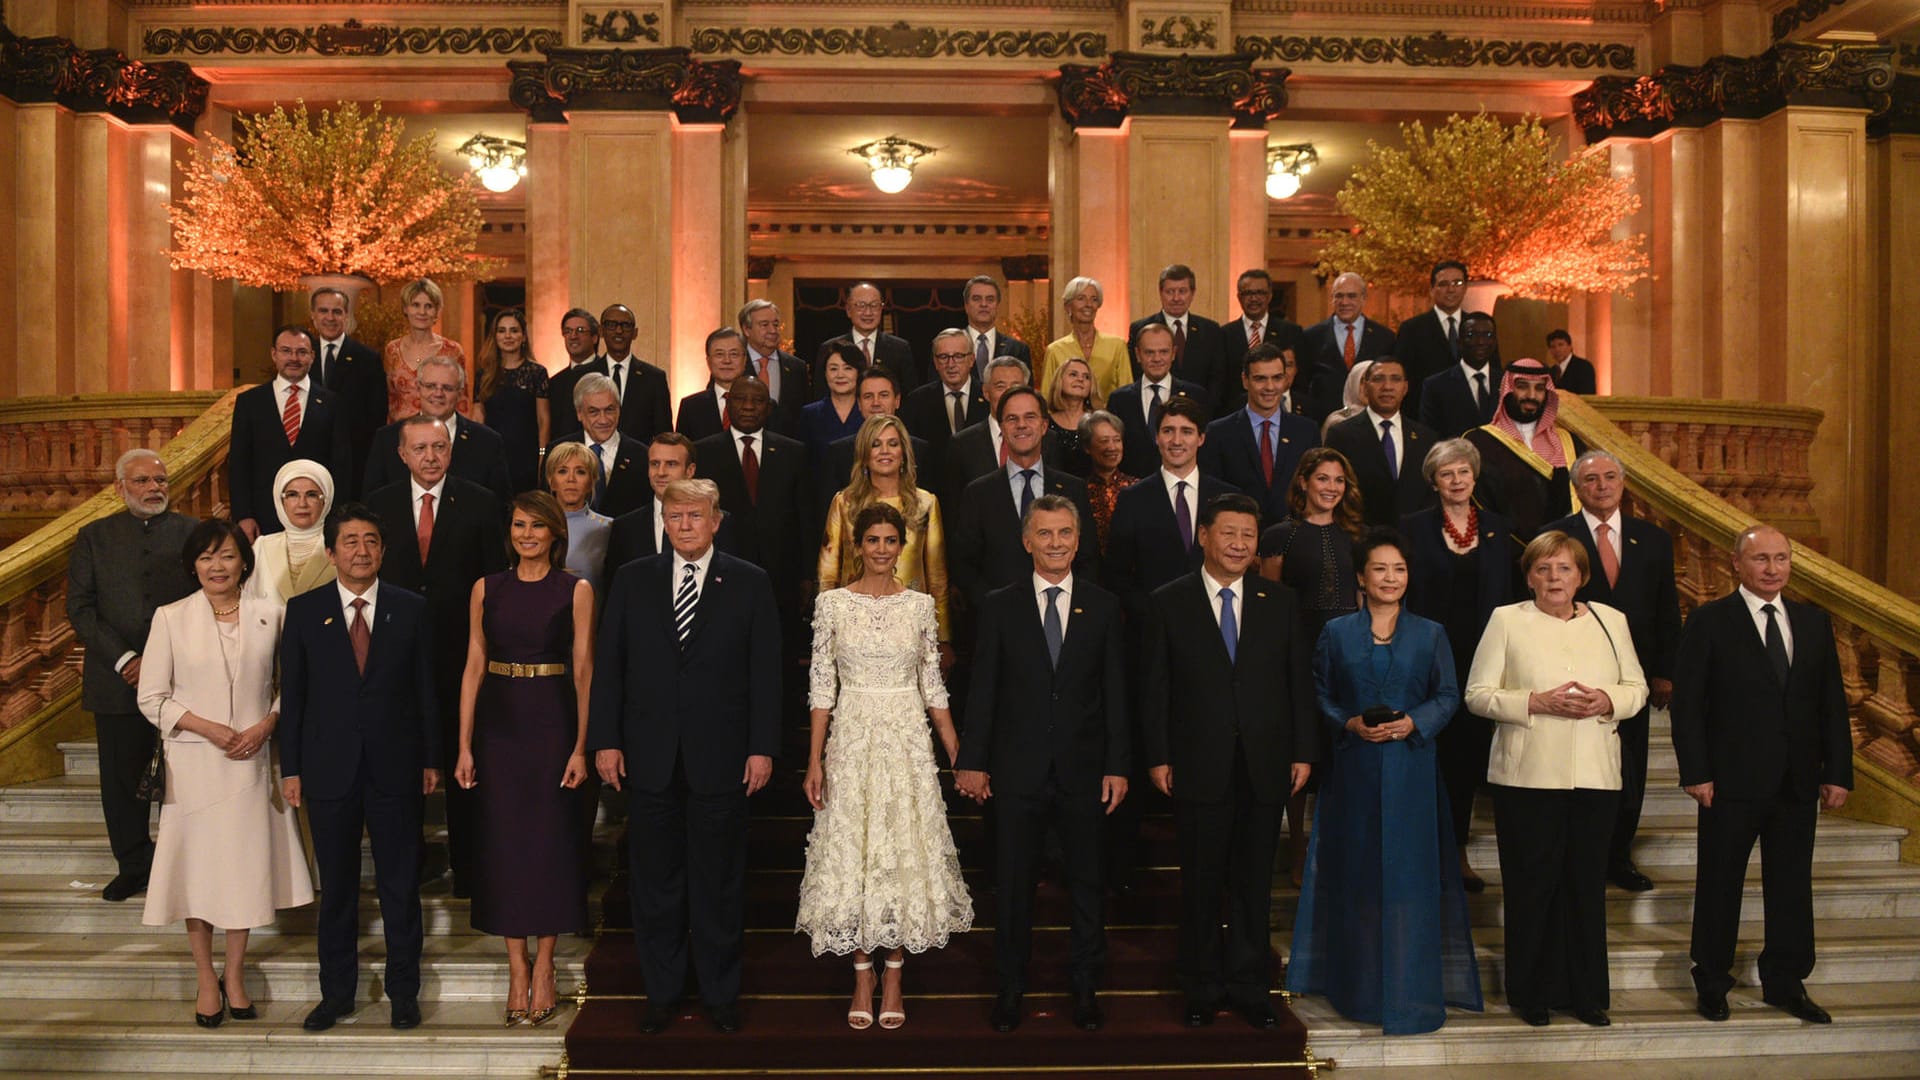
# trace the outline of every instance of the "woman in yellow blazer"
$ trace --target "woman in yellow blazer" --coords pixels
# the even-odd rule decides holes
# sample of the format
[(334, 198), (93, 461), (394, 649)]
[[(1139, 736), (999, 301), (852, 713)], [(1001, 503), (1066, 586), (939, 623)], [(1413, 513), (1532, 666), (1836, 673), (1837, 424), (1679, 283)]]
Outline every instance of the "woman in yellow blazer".
[(1114, 389), (1133, 381), (1134, 375), (1124, 338), (1098, 331), (1093, 323), (1104, 301), (1100, 282), (1090, 277), (1080, 276), (1069, 280), (1063, 291), (1063, 303), (1071, 332), (1048, 345), (1038, 369), (1033, 372), (1033, 384), (1047, 397), (1051, 396), (1061, 367), (1066, 359), (1077, 357), (1085, 360), (1093, 372), (1096, 385), (1095, 399), (1103, 401)]
[(1492, 791), (1504, 894), (1507, 997), (1512, 1008), (1528, 1025), (1545, 1026), (1553, 1009), (1569, 1010), (1590, 1026), (1608, 1026), (1609, 989), (1606, 946), (1605, 881), (1609, 842), (1622, 780), (1617, 722), (1638, 712), (1648, 692), (1623, 613), (1611, 607), (1573, 599), (1590, 574), (1585, 548), (1564, 533), (1549, 531), (1530, 542), (1521, 560), (1534, 599), (1494, 609), (1469, 671), (1466, 700), (1471, 712), (1495, 721), (1487, 779)]

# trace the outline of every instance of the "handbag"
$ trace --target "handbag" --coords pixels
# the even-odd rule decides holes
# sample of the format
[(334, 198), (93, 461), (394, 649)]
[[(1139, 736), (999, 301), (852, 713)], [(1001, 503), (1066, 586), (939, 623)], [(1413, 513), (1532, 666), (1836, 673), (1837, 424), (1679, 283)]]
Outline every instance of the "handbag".
[(149, 803), (162, 801), (165, 793), (165, 760), (164, 741), (157, 739), (154, 752), (137, 782), (134, 793), (137, 799)]

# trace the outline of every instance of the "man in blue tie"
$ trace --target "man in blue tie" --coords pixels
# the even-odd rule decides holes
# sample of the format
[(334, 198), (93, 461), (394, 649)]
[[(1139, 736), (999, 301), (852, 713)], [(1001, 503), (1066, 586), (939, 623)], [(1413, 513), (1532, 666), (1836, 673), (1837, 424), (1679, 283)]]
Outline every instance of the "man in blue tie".
[[(1048, 418), (1039, 392), (1023, 385), (1006, 391), (997, 401), (995, 412), (1008, 454), (1005, 468), (972, 481), (955, 504), (948, 504), (950, 566), (953, 584), (963, 592), (971, 609), (979, 609), (991, 591), (1024, 579), (1032, 567), (1022, 527), (1028, 508), (1047, 494), (1065, 497), (1090, 521), (1092, 513), (1084, 481), (1046, 464), (1042, 447)], [(1073, 561), (1075, 570), (1091, 578), (1096, 569), (1097, 551), (1094, 544), (1085, 544)]]
[(1350, 461), (1361, 496), (1366, 523), (1394, 528), (1403, 517), (1437, 503), (1436, 491), (1425, 481), (1422, 468), (1428, 451), (1440, 440), (1430, 428), (1409, 418), (1402, 408), (1408, 387), (1404, 366), (1393, 356), (1376, 357), (1364, 383), (1368, 409), (1332, 426), (1327, 432), (1326, 445), (1341, 452)]

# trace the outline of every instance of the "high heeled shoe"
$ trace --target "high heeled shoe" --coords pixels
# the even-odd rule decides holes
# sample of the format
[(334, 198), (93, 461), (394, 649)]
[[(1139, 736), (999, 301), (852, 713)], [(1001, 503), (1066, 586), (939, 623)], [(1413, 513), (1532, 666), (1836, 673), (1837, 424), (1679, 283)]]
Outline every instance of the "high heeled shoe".
[(258, 1011), (255, 1003), (243, 1007), (231, 1005), (224, 983), (223, 976), (220, 989), (223, 1008), (230, 1018), (237, 1021), (250, 1021), (258, 1019)]
[[(897, 1030), (904, 1025), (906, 1018), (904, 1011), (884, 1010), (878, 1015), (878, 1025), (885, 1030)], [(904, 959), (889, 959), (885, 961), (885, 968), (892, 970), (898, 970), (904, 968)]]
[[(559, 1002), (557, 991), (557, 978), (549, 980), (548, 985), (553, 987), (554, 997), (554, 1004), (545, 1008), (535, 1009), (530, 1007), (525, 1022), (530, 1026), (540, 1026), (551, 1020), (558, 1010)], [(529, 1004), (531, 1007), (531, 987), (529, 993)]]
[[(525, 1022), (528, 1015), (528, 1009), (524, 1007), (518, 1008), (511, 1007), (513, 996), (510, 984), (508, 999), (510, 1006), (503, 1011), (504, 1026), (511, 1027)], [(527, 1000), (530, 1001), (531, 989), (527, 989)]]
[(223, 986), (221, 987), (221, 1004), (213, 1014), (199, 1014), (195, 1005), (195, 1022), (200, 1028), (211, 1029), (216, 1028), (222, 1025), (226, 1018), (226, 1000)]
[[(850, 1008), (847, 1014), (847, 1022), (849, 1027), (854, 1030), (865, 1030), (872, 1026), (874, 1020), (874, 1016), (871, 1010), (871, 997), (867, 1002), (868, 1008), (864, 1010)], [(871, 971), (873, 966), (871, 961), (855, 962), (853, 967), (856, 972)]]

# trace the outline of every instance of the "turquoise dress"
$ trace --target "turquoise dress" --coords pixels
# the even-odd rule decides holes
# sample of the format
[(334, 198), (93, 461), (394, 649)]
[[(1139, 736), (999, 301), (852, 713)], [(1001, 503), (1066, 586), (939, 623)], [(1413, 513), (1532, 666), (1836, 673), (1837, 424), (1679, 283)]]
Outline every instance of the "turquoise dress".
[[(1479, 1011), (1483, 1002), (1444, 788), (1438, 775), (1435, 737), (1454, 715), (1460, 698), (1448, 640), (1440, 624), (1403, 611), (1391, 645), (1373, 643), (1370, 615), (1364, 610), (1329, 620), (1314, 653), (1320, 717), (1332, 745), (1320, 788), (1288, 970), (1288, 990), (1325, 996), (1344, 1017), (1382, 1026), (1386, 1034), (1416, 1034), (1441, 1028), (1447, 1005)], [(1377, 704), (1407, 713), (1416, 730), (1404, 740), (1373, 744), (1345, 730), (1345, 720)]]

